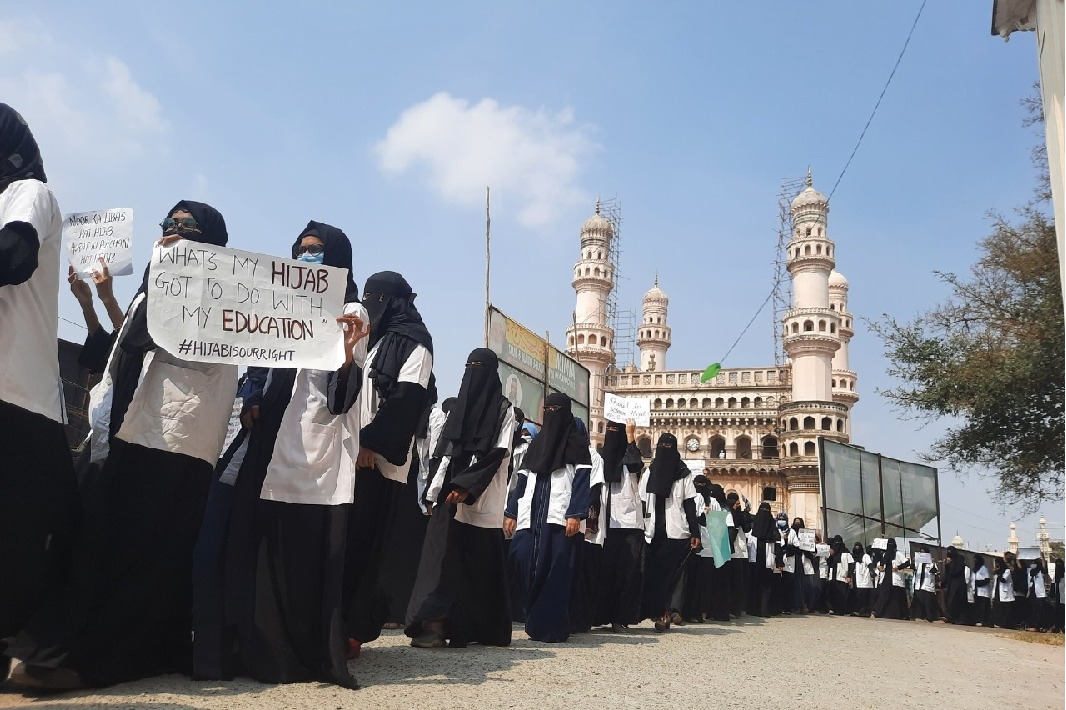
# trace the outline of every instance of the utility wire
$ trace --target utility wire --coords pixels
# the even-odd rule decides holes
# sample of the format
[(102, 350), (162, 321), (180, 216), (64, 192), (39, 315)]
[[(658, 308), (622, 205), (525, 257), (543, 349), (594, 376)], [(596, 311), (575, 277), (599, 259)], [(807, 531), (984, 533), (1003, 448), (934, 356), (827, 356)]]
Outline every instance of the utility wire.
[(928, 0), (923, 0), (898, 57), (866, 124), (863, 129), (855, 146), (827, 199), (827, 203), (830, 201), (857, 152), (878, 109), (907, 49), (912, 36)]
[(744, 336), (751, 326), (761, 313), (776, 291), (776, 283), (775, 286), (748, 323), (719, 362), (724, 363), (728, 356)]

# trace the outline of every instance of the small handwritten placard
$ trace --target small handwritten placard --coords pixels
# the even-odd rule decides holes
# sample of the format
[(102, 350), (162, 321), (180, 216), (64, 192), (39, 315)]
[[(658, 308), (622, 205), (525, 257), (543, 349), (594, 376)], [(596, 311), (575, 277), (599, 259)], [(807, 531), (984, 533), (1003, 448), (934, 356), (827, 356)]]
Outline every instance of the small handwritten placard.
[(133, 210), (127, 207), (107, 210), (68, 214), (63, 217), (63, 240), (66, 245), (69, 263), (81, 277), (86, 278), (94, 271), (99, 271), (99, 259), (103, 259), (112, 277), (132, 274), (131, 248), (133, 233)]
[(650, 399), (641, 397), (623, 397), (608, 393), (605, 395), (604, 418), (609, 421), (624, 423), (629, 419), (633, 419), (636, 425), (645, 427), (650, 425)]

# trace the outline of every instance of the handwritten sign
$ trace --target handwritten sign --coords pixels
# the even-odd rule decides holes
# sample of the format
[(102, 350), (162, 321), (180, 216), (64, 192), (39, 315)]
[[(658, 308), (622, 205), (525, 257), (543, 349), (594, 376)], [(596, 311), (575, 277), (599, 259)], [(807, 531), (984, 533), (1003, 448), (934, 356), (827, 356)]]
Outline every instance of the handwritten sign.
[(99, 270), (98, 260), (103, 258), (112, 276), (128, 275), (132, 273), (131, 247), (133, 234), (133, 211), (130, 207), (98, 211), (68, 214), (63, 217), (63, 239), (67, 246), (69, 264), (83, 277), (89, 277), (94, 270)]
[(645, 427), (650, 425), (650, 399), (641, 397), (621, 397), (607, 392), (605, 396), (604, 418), (609, 421), (624, 423), (629, 419), (633, 419), (637, 426)]
[(919, 552), (914, 554), (914, 561), (916, 565), (925, 564), (932, 564), (932, 553), (923, 553)]
[(875, 538), (869, 547), (872, 549), (886, 550), (888, 540), (885, 538)]
[(236, 438), (242, 426), (240, 416), (243, 409), (243, 397), (236, 397), (233, 406), (227, 428), (227, 432), (222, 450), (227, 451), (232, 443)]
[(816, 556), (822, 558), (827, 558), (830, 556), (831, 552), (830, 546), (827, 544), (815, 544), (815, 550)]
[(183, 240), (168, 247), (154, 246), (148, 282), (148, 331), (158, 346), (183, 359), (202, 362), (271, 367), (287, 367), (334, 370), (344, 362), (342, 332), (336, 318), (342, 313), (346, 283), (346, 270)]
[(802, 550), (812, 552), (816, 552), (816, 529), (800, 528), (797, 533), (798, 539), (798, 547)]

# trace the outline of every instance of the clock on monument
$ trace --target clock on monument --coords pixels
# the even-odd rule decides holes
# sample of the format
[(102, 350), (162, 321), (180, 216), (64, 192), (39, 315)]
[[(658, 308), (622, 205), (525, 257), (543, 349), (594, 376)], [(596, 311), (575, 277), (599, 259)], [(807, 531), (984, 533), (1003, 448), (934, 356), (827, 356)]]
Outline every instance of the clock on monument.
[(699, 440), (695, 438), (691, 438), (686, 442), (686, 446), (690, 452), (694, 452), (698, 450), (700, 446)]

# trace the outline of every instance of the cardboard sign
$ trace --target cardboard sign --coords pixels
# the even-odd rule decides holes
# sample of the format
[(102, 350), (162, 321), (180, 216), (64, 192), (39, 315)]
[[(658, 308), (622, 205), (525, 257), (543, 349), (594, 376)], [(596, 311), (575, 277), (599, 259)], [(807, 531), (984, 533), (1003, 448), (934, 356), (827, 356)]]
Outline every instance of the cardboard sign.
[(82, 278), (88, 278), (94, 270), (99, 271), (99, 258), (104, 260), (112, 277), (132, 274), (131, 248), (133, 233), (133, 210), (128, 207), (108, 210), (63, 215), (62, 237), (66, 246), (69, 263)]
[(915, 553), (914, 558), (915, 565), (926, 564), (932, 564), (932, 553), (920, 553)]
[(816, 531), (813, 529), (801, 528), (797, 533), (799, 541), (798, 547), (802, 550), (812, 552), (816, 552)]
[(645, 427), (650, 425), (650, 399), (643, 397), (621, 397), (607, 392), (605, 396), (604, 413), (604, 418), (609, 421), (624, 423), (629, 419), (633, 419), (636, 425)]
[(826, 558), (830, 557), (831, 550), (829, 544), (815, 544), (815, 552), (817, 557)]
[(888, 540), (885, 538), (875, 538), (870, 546), (871, 549), (886, 550)]
[(148, 283), (148, 331), (155, 342), (166, 351), (185, 360), (238, 365), (336, 370), (344, 361), (342, 329), (335, 319), (343, 313), (347, 270), (261, 254), (228, 249), (183, 239), (166, 248), (157, 244), (153, 250)]

